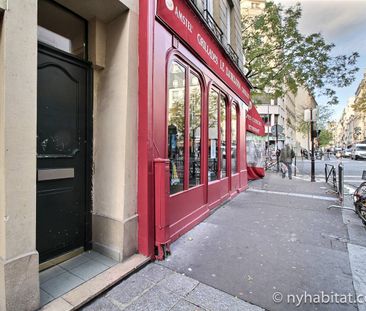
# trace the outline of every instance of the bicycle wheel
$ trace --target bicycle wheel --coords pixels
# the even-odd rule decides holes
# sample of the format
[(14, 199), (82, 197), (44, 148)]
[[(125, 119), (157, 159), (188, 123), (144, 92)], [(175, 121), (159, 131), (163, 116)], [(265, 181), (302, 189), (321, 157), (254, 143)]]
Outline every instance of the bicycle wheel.
[(365, 225), (366, 223), (366, 182), (363, 182), (355, 191), (353, 195), (354, 204), (356, 212), (362, 220)]

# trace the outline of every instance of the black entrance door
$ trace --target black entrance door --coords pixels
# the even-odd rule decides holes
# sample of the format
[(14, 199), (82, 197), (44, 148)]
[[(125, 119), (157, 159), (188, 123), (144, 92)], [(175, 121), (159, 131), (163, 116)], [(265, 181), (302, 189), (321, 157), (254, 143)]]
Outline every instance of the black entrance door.
[(88, 235), (86, 231), (86, 218), (87, 214), (86, 203), (86, 173), (87, 153), (86, 124), (88, 92), (88, 64), (64, 53), (56, 51), (51, 48), (39, 44), (38, 53), (38, 90), (37, 99), (38, 103), (37, 122), (37, 248), (42, 262), (67, 252), (84, 246)]

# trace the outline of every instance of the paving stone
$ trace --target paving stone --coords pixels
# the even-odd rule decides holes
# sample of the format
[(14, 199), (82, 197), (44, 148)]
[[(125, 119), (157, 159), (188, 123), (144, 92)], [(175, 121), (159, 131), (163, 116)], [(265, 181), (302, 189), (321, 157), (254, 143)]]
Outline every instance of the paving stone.
[(147, 278), (155, 283), (158, 283), (169, 275), (174, 273), (173, 271), (167, 268), (157, 264), (153, 263), (148, 265), (139, 272), (138, 274), (142, 276)]
[(56, 298), (66, 293), (77, 286), (85, 282), (84, 281), (84, 280), (66, 271), (56, 277), (49, 280), (42, 284), (41, 285), (41, 289), (42, 289), (51, 295)]
[(177, 273), (174, 273), (169, 275), (159, 283), (159, 285), (164, 287), (169, 290), (181, 296), (185, 296), (190, 292), (197, 286), (199, 282), (195, 280), (181, 274)]
[(97, 261), (90, 260), (90, 261), (85, 262), (74, 268), (70, 270), (70, 272), (77, 276), (86, 281), (90, 279), (104, 271), (108, 269), (109, 267)]
[(173, 311), (204, 311), (204, 309), (200, 308), (200, 307), (193, 304), (183, 299), (182, 299), (170, 310)]
[[(354, 286), (356, 295), (364, 295), (366, 291), (366, 281), (365, 277), (366, 273), (365, 259), (366, 255), (366, 248), (361, 246), (355, 245), (349, 243), (348, 246), (350, 262), (352, 271), (353, 279)], [(358, 304), (359, 311), (366, 311), (366, 304)]]
[(148, 291), (142, 296), (126, 308), (125, 307), (124, 311), (162, 311), (169, 310), (180, 300), (179, 296), (171, 292), (165, 288), (159, 285), (155, 285), (153, 288)]
[(117, 264), (118, 264), (118, 262), (112, 259), (97, 252), (93, 251), (89, 251), (84, 253), (83, 252), (83, 256), (89, 259), (97, 261), (109, 267), (111, 267)]
[(253, 311), (259, 311), (263, 309), (245, 302), (228, 294), (223, 292), (216, 289), (200, 283), (187, 297), (186, 299), (191, 302), (204, 308), (211, 311), (222, 311), (227, 310), (234, 311), (232, 310)]
[(48, 294), (48, 293), (41, 289), (40, 292), (40, 305), (43, 306), (45, 305), (54, 299), (54, 297)]
[(41, 272), (40, 273), (40, 282), (41, 284), (61, 274), (65, 272), (65, 270), (58, 266), (55, 266)]
[(60, 264), (59, 266), (69, 271), (86, 262), (90, 260), (90, 259), (86, 257), (82, 254), (78, 256), (77, 256), (66, 261)]
[(80, 310), (87, 311), (118, 311), (122, 310), (120, 309), (110, 301), (107, 299), (103, 297), (99, 299), (90, 303), (90, 304), (80, 309)]
[(364, 226), (362, 225), (353, 224), (349, 224), (347, 225), (349, 236), (350, 242), (353, 244), (361, 245), (362, 246), (366, 246), (366, 231)]
[(137, 297), (143, 294), (143, 292), (154, 286), (154, 283), (138, 273), (133, 275), (116, 286), (106, 295), (107, 298), (112, 299), (123, 305), (127, 304)]

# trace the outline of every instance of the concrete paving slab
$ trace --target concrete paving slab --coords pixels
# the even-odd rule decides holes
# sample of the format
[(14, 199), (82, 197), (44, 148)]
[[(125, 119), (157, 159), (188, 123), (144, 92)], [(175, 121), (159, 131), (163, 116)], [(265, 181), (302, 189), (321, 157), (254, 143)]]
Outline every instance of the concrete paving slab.
[(178, 273), (174, 273), (169, 275), (158, 284), (163, 287), (164, 287), (172, 292), (181, 296), (185, 296), (195, 288), (199, 283), (199, 282), (190, 278), (184, 276)]
[(152, 288), (155, 284), (151, 281), (144, 277), (139, 274), (134, 274), (119, 285), (115, 287), (106, 294), (105, 297), (111, 300), (118, 302), (118, 305), (122, 306), (127, 305), (132, 301), (136, 299), (140, 296), (146, 291)]
[[(354, 282), (354, 286), (357, 297), (359, 295), (363, 297), (363, 301), (366, 302), (366, 267), (365, 263), (366, 253), (366, 248), (364, 247), (352, 244), (348, 244), (349, 256)], [(358, 306), (358, 311), (366, 311), (366, 303), (361, 303), (361, 300)]]
[(120, 311), (122, 310), (115, 305), (109, 300), (103, 297), (99, 299), (94, 303), (89, 305), (83, 308), (84, 311)]
[(182, 298), (177, 295), (173, 293), (161, 286), (155, 285), (152, 289), (148, 290), (144, 295), (124, 309), (122, 310), (129, 311), (158, 311), (156, 310), (162, 311), (169, 310)]
[(170, 310), (173, 311), (205, 311), (205, 310), (196, 305), (193, 304), (183, 299), (182, 299), (177, 302), (177, 304)]
[(363, 225), (355, 224), (351, 224), (351, 223), (347, 225), (347, 226), (350, 239), (350, 243), (366, 247), (366, 230), (364, 226)]
[(41, 289), (43, 290), (49, 294), (54, 297), (59, 297), (68, 292), (72, 289), (85, 282), (84, 281), (84, 280), (72, 274), (67, 271), (64, 272), (56, 277), (49, 280), (41, 284)]
[(160, 265), (156, 264), (152, 263), (154, 264), (148, 265), (141, 270), (139, 274), (144, 277), (155, 283), (159, 282), (169, 275), (174, 273), (173, 271), (164, 267)]
[(245, 302), (237, 298), (227, 294), (212, 287), (208, 286), (204, 284), (200, 284), (187, 296), (187, 300), (192, 302), (197, 305), (201, 306), (206, 309), (212, 311), (222, 311), (226, 310), (230, 311), (234, 310), (251, 311), (259, 311), (263, 310), (263, 309)]

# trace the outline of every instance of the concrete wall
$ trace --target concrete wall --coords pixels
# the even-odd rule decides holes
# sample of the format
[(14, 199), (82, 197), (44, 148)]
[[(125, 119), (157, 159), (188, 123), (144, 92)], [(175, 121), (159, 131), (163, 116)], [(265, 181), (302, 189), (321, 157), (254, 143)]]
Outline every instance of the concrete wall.
[[(138, 81), (137, 71), (138, 61), (138, 48), (137, 44), (138, 28), (138, 14), (130, 10), (125, 12), (107, 24), (96, 21), (96, 32), (100, 37), (96, 43), (96, 52), (91, 51), (92, 55), (96, 55), (94, 78), (94, 163), (93, 190), (93, 247), (98, 250), (120, 261), (137, 251), (137, 119), (138, 95), (137, 91)], [(103, 55), (106, 55), (103, 64)]]
[(38, 307), (39, 299), (38, 256), (36, 249), (36, 134), (37, 46), (37, 0), (11, 0), (9, 4), (9, 10), (4, 12), (1, 20), (0, 49), (0, 310), (33, 310)]

